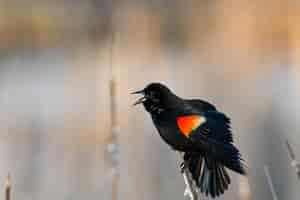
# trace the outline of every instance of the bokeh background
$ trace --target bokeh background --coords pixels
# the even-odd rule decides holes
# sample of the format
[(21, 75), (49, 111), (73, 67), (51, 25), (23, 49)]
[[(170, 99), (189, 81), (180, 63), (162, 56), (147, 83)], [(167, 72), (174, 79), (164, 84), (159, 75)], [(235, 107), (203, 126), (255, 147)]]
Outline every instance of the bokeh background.
[(232, 174), (233, 182), (230, 189), (222, 199), (259, 200), (272, 198), (263, 167), (268, 166), (278, 198), (284, 200), (298, 200), (300, 182), (290, 164), (284, 141), (288, 138), (300, 160), (300, 66), (300, 3), (295, 0), (104, 0), (0, 0), (0, 182), (4, 184), (8, 171), (12, 178), (12, 200), (76, 200), (87, 199), (122, 200), (183, 199), (184, 184), (179, 168), (180, 158), (162, 142), (152, 124), (149, 116), (139, 107), (131, 107), (135, 99), (128, 93), (141, 88), (151, 82), (163, 82), (183, 97), (205, 98), (232, 117), (235, 139), (250, 167), (249, 179)]

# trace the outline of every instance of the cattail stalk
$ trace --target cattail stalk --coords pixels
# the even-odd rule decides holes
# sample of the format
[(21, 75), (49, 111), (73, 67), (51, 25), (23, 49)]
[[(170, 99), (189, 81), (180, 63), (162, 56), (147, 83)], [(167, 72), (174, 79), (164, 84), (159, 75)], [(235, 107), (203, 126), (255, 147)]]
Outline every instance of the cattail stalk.
[(193, 185), (193, 182), (190, 175), (189, 174), (186, 168), (184, 168), (182, 173), (184, 178), (184, 180), (186, 187), (184, 194), (184, 196), (189, 196), (190, 200), (198, 200), (198, 194)]
[(111, 0), (111, 7), (110, 26), (111, 30), (110, 45), (110, 77), (111, 75), (110, 84), (110, 112), (111, 120), (110, 135), (108, 143), (108, 151), (110, 155), (110, 160), (113, 172), (112, 185), (112, 200), (117, 200), (118, 198), (118, 192), (120, 176), (119, 163), (119, 147), (118, 142), (119, 126), (117, 118), (117, 105), (116, 82), (116, 78), (114, 66), (114, 50), (115, 40), (114, 17), (114, 12), (115, 0)]
[(11, 198), (11, 178), (9, 174), (6, 179), (5, 188), (5, 200), (10, 200)]
[(273, 199), (274, 200), (278, 200), (278, 199), (274, 186), (271, 175), (270, 176), (270, 172), (268, 166), (264, 166), (264, 170), (267, 180), (269, 186)]
[[(185, 189), (184, 194), (185, 198), (187, 195), (190, 199), (191, 200), (198, 200), (198, 193), (197, 188), (196, 188), (190, 173), (189, 173), (188, 169), (185, 164), (182, 169), (182, 173), (184, 180), (186, 188)], [(179, 152), (180, 158), (183, 158), (183, 155), (184, 154), (180, 153)], [(183, 160), (183, 162), (185, 162), (184, 159)]]
[(118, 134), (119, 130), (117, 121), (116, 106), (116, 88), (115, 81), (112, 79), (110, 84), (111, 88), (111, 132), (109, 144), (109, 151), (111, 158), (111, 162), (113, 170), (112, 190), (112, 200), (117, 200), (118, 198), (118, 188), (120, 176), (119, 171), (119, 160), (118, 156), (119, 152), (118, 145)]

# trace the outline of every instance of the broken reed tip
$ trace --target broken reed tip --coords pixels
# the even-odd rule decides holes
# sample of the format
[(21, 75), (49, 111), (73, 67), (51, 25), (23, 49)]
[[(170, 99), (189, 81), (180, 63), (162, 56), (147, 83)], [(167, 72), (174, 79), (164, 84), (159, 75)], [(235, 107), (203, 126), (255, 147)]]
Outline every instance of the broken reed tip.
[(291, 160), (295, 160), (296, 158), (295, 154), (288, 140), (286, 140), (286, 146)]
[(10, 174), (8, 174), (6, 179), (5, 186), (6, 189), (11, 187), (11, 178)]
[(10, 200), (11, 198), (11, 177), (9, 173), (6, 179), (5, 186), (5, 200)]

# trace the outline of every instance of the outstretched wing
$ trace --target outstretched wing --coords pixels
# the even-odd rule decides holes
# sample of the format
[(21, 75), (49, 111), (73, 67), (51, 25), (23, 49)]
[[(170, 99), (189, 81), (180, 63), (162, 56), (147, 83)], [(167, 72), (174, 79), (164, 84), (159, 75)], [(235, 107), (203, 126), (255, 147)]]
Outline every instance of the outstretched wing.
[(211, 111), (200, 114), (194, 115), (189, 115), (179, 116), (177, 119), (177, 123), (180, 130), (182, 134), (190, 140), (193, 145), (204, 153), (217, 161), (221, 162), (227, 167), (232, 170), (242, 174), (246, 173), (244, 164), (238, 149), (234, 146), (230, 123), (230, 119), (222, 113), (215, 111)]

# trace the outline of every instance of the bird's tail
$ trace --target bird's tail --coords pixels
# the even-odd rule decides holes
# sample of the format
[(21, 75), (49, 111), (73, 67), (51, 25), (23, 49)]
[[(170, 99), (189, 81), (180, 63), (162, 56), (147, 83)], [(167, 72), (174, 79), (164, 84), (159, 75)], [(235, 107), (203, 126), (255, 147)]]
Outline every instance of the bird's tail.
[(191, 174), (199, 189), (199, 191), (207, 196), (209, 196), (209, 195), (213, 198), (217, 197), (221, 195), (227, 190), (229, 185), (231, 182), (230, 178), (224, 166), (221, 164), (202, 156), (198, 153), (186, 153), (184, 157), (185, 161), (185, 164)]

